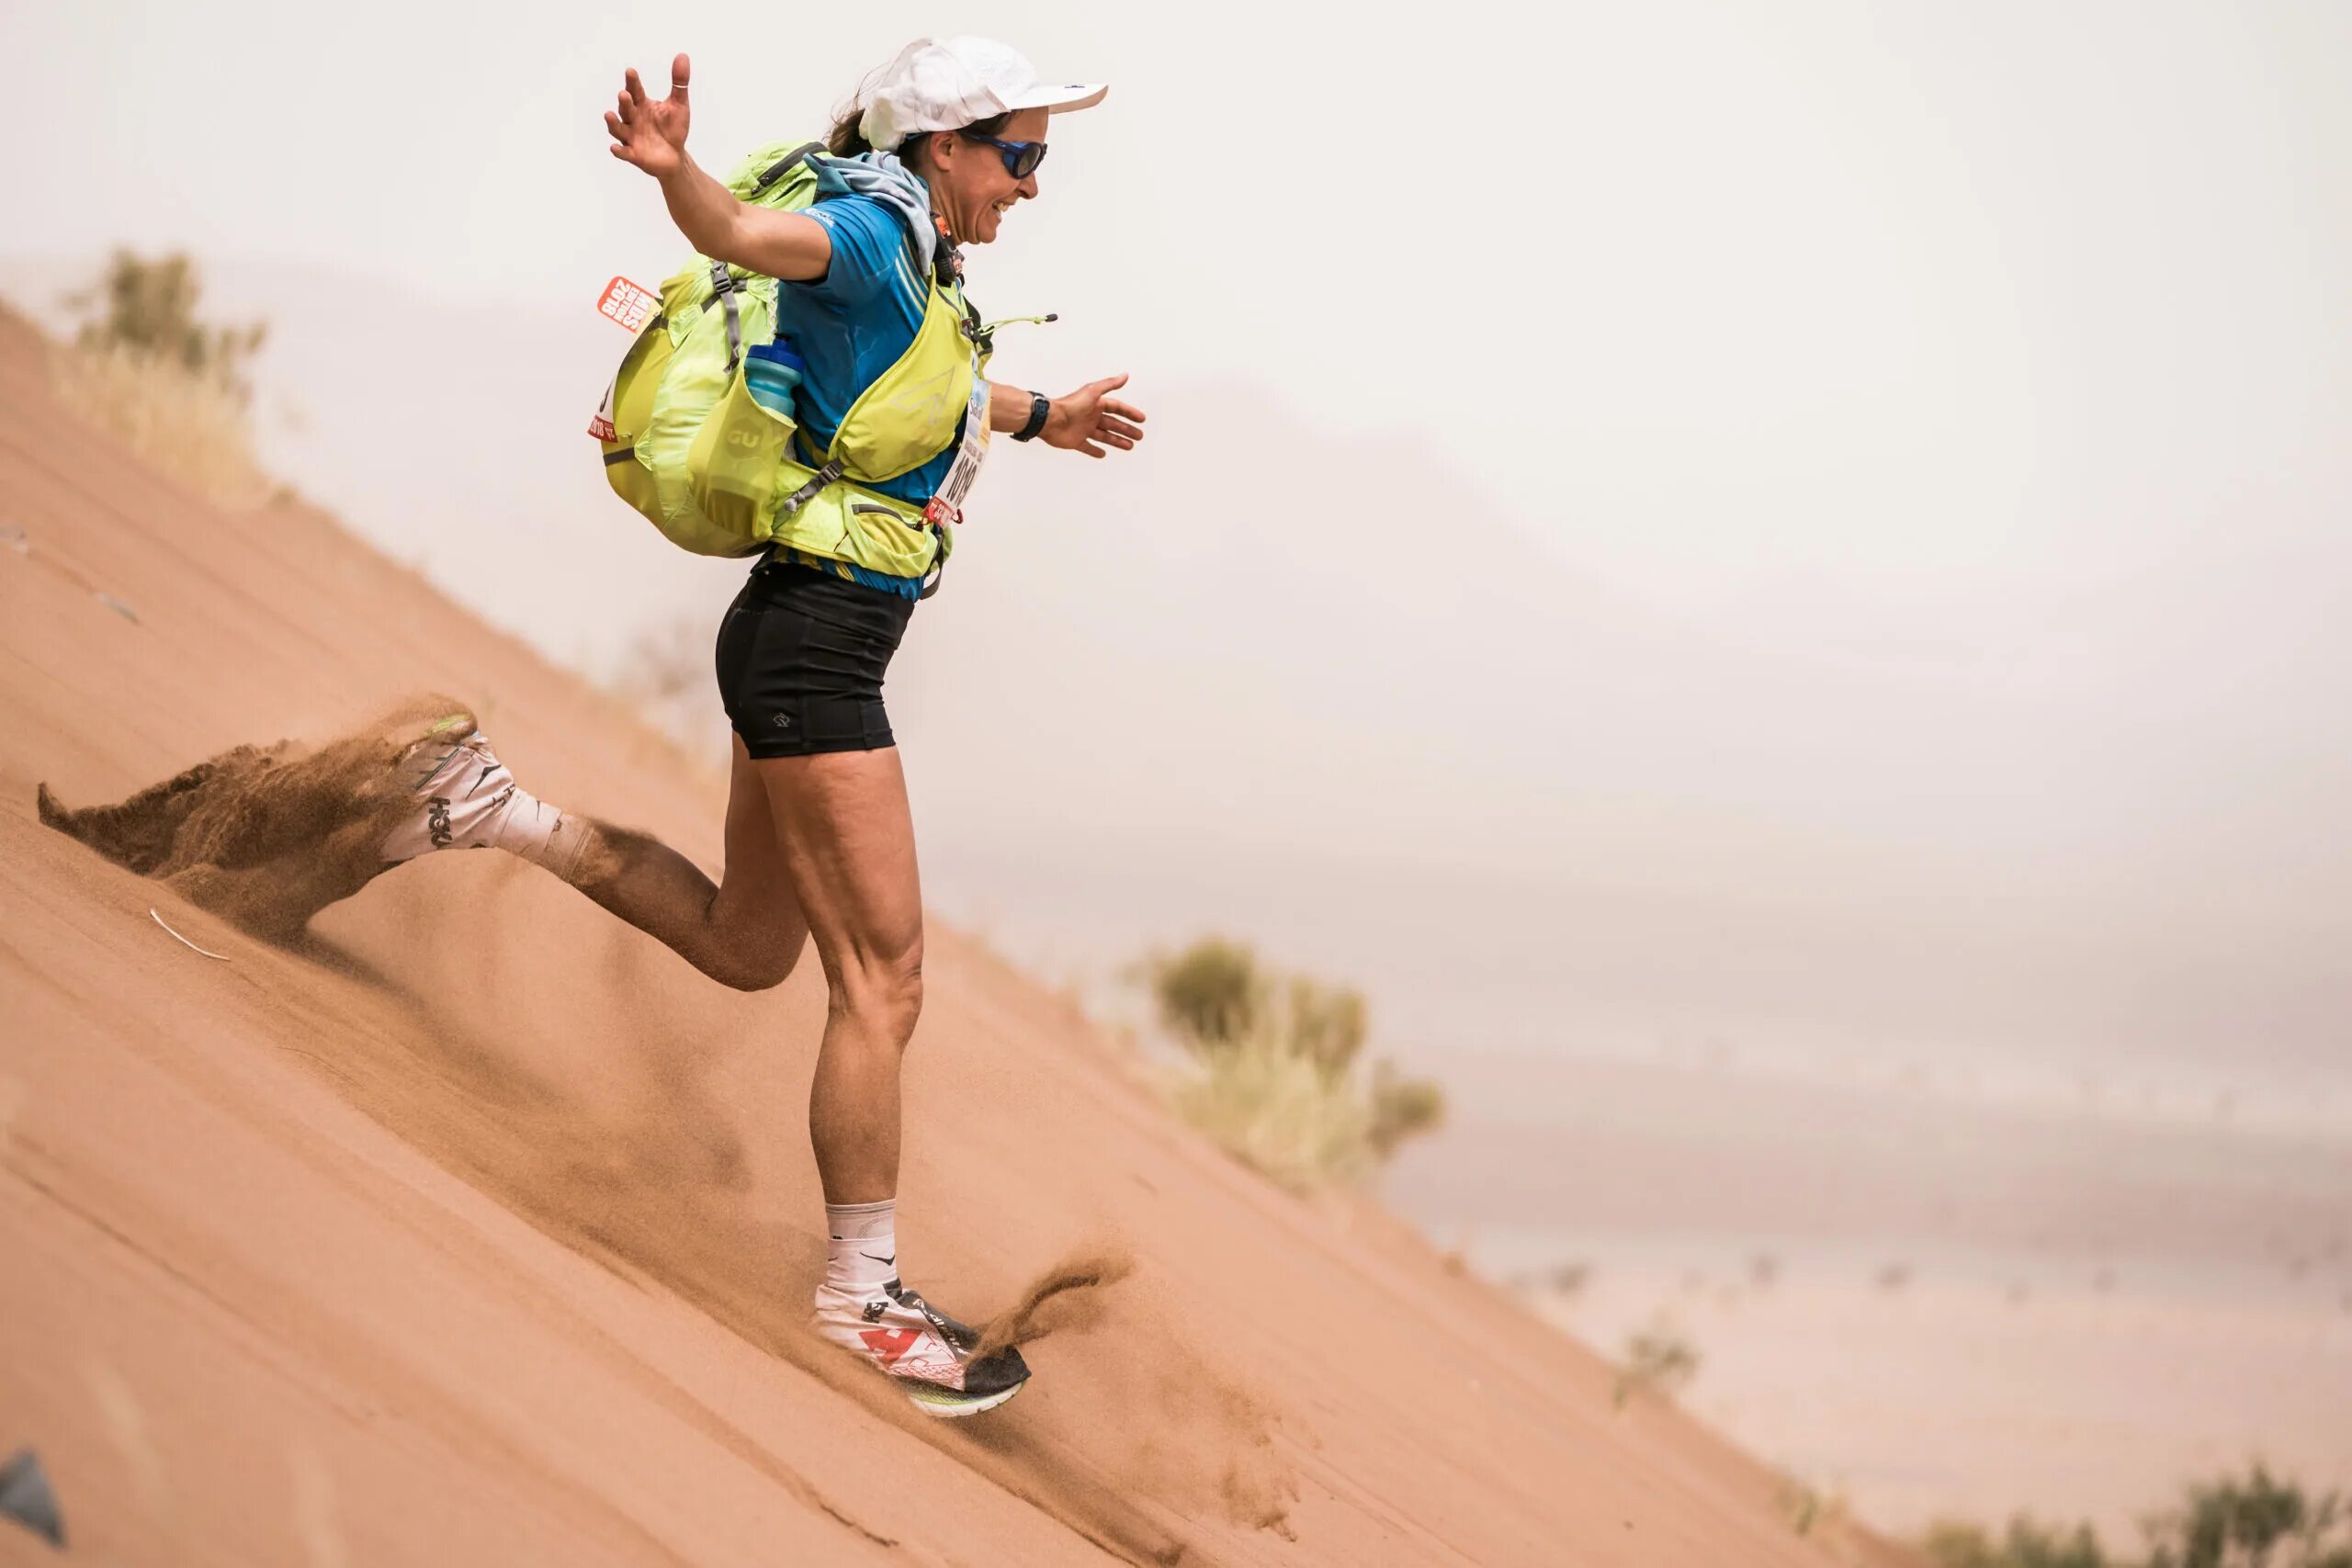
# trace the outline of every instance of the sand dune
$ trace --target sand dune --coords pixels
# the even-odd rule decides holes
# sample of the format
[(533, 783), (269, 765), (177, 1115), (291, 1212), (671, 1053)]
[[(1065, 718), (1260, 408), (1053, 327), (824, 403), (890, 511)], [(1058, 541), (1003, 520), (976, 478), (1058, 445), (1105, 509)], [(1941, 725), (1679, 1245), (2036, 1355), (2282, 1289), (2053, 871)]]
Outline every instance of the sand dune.
[(716, 858), (718, 785), (616, 704), (479, 623), (319, 515), (292, 506), (226, 514), (196, 501), (49, 402), (38, 339), (0, 320), (0, 524), (20, 546), (0, 558), (0, 1451), (35, 1444), (60, 1495), (75, 1558), (170, 1563), (1046, 1562), (1758, 1564), (1904, 1560), (1858, 1529), (1796, 1537), (1769, 1471), (1663, 1404), (1612, 1413), (1607, 1369), (1366, 1204), (1276, 1192), (1175, 1125), (1085, 1019), (950, 930), (933, 932), (928, 1008), (911, 1057), (902, 1243), (922, 1288), (967, 1315), (1004, 1309), (1064, 1262), (1120, 1279), (1047, 1301), (1030, 1323), (1035, 1388), (988, 1419), (932, 1424), (807, 1344), (798, 1319), (821, 1255), (801, 1110), (823, 995), (812, 964), (775, 993), (725, 993), (551, 880), (502, 855), (437, 856), (379, 879), (288, 946), (269, 945), (37, 823), (37, 780), (72, 805), (112, 799), (237, 742), (325, 737), (419, 689), (464, 693), (531, 786)]

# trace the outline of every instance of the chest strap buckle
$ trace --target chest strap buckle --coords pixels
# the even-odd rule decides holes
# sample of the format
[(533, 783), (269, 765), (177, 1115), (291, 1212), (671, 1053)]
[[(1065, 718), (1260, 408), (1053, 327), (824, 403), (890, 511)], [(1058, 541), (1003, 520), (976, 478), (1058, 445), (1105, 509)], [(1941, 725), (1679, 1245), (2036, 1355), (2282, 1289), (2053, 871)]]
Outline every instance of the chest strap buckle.
[(817, 469), (806, 482), (782, 503), (775, 516), (778, 524), (794, 515), (824, 490), (842, 477), (844, 466), (841, 459), (833, 459)]

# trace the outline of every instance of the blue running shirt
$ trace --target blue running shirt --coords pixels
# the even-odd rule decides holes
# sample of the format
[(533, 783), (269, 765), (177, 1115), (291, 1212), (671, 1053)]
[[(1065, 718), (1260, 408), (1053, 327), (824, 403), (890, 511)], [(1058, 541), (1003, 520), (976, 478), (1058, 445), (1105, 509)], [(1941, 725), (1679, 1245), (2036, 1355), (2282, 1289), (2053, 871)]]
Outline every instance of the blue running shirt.
[[(923, 321), (929, 296), (901, 216), (874, 197), (850, 194), (825, 198), (803, 210), (828, 229), (833, 249), (829, 272), (820, 281), (779, 283), (776, 313), (780, 333), (807, 361), (807, 376), (795, 393), (807, 435), (821, 448), (829, 443), (853, 401), (907, 352)], [(943, 453), (908, 474), (866, 487), (918, 505), (930, 500), (953, 463), (957, 446), (951, 444)]]

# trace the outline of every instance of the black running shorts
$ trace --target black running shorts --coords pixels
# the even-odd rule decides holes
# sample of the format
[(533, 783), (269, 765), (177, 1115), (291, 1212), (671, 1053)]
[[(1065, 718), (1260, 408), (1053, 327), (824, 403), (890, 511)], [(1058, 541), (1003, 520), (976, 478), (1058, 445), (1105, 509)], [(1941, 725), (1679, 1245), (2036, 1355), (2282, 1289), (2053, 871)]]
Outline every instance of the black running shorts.
[(715, 649), (718, 682), (727, 714), (752, 757), (760, 759), (888, 748), (894, 743), (881, 694), (884, 678), (916, 602), (850, 581), (818, 569), (767, 560), (756, 567), (723, 619)]

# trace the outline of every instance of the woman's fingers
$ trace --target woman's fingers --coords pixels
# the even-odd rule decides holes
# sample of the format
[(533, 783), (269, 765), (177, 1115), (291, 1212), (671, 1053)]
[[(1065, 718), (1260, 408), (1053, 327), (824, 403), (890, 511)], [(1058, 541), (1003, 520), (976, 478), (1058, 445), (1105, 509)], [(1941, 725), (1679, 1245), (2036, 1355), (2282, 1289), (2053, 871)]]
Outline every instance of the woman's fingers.
[(625, 71), (625, 96), (634, 107), (642, 107), (648, 102), (639, 73), (632, 67)]
[(1146, 416), (1142, 411), (1121, 400), (1105, 398), (1101, 405), (1104, 412), (1140, 423), (1145, 422)]
[(681, 52), (674, 57), (672, 66), (672, 80), (673, 96), (686, 97), (690, 76), (690, 60), (686, 53)]
[(1106, 415), (1100, 423), (1100, 430), (1108, 434), (1114, 434), (1124, 438), (1130, 444), (1142, 438), (1144, 432), (1137, 426)]

